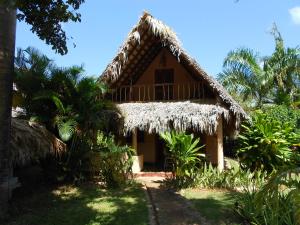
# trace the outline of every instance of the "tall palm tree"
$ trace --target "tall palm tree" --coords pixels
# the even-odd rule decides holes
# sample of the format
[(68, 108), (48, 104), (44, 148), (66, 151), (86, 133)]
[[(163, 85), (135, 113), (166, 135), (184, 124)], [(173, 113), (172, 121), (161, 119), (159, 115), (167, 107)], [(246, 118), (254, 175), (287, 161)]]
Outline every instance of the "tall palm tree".
[(224, 61), (223, 72), (218, 75), (219, 80), (228, 90), (233, 96), (240, 96), (244, 102), (249, 102), (253, 103), (255, 107), (259, 107), (266, 102), (270, 102), (278, 104), (295, 105), (300, 105), (300, 48), (285, 48), (283, 40), (275, 24), (274, 24), (271, 33), (275, 40), (275, 49), (272, 55), (267, 57), (261, 57), (256, 53), (251, 50), (246, 48), (242, 48), (229, 52)]
[(273, 76), (272, 71), (267, 63), (265, 58), (260, 57), (257, 53), (254, 53), (251, 49), (243, 48), (239, 48), (239, 49), (229, 52), (227, 56), (224, 61), (224, 68), (222, 73), (218, 74), (218, 79), (227, 89), (231, 94), (241, 96), (242, 100), (247, 103), (256, 107), (261, 106), (264, 102), (269, 101), (269, 97), (270, 89), (272, 86)]
[(16, 11), (13, 9), (2, 4), (0, 4), (0, 91), (1, 95), (0, 100), (0, 218), (4, 212), (5, 213), (6, 206), (9, 196), (10, 191), (7, 183), (10, 176), (11, 171), (11, 167), (9, 158), (10, 132), (11, 111), (12, 93), (12, 76), (14, 65), (15, 34), (16, 28)]
[(275, 95), (274, 102), (280, 104), (286, 104), (290, 105), (300, 100), (300, 47), (292, 48), (285, 48), (283, 39), (275, 24), (274, 25), (272, 31), (275, 41), (275, 50), (273, 54), (268, 58), (268, 63), (273, 72), (275, 80), (277, 86), (275, 90)]

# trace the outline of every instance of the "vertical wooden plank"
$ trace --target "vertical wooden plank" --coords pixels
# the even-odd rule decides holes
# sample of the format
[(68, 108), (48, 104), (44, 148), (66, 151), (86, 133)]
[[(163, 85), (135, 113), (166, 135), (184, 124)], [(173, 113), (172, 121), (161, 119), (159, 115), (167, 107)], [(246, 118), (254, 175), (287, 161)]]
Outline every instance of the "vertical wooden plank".
[(183, 100), (185, 100), (185, 87), (183, 83)]
[(177, 87), (178, 93), (177, 100), (180, 100), (180, 85), (179, 83)]
[(193, 84), (193, 97), (195, 100), (196, 96), (196, 87), (195, 89), (196, 86), (194, 82)]
[(140, 90), (140, 86), (138, 86), (138, 90), (139, 94), (138, 93), (139, 98), (138, 96), (138, 101), (140, 101), (140, 96), (141, 98), (140, 93), (141, 95)]
[(131, 84), (129, 90), (130, 90), (129, 93), (129, 101), (132, 101), (133, 99), (133, 87)]

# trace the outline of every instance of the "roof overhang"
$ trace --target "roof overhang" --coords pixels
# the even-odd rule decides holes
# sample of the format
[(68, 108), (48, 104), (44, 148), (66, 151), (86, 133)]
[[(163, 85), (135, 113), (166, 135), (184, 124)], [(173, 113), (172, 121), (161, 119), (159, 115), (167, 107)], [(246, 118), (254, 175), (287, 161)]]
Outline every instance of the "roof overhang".
[(229, 111), (223, 107), (215, 105), (201, 104), (186, 101), (184, 102), (160, 102), (138, 103), (126, 103), (118, 104), (117, 107), (124, 119), (124, 134), (128, 133), (132, 131), (136, 128), (149, 133), (158, 133), (172, 130), (183, 131), (191, 130), (206, 133), (211, 135), (215, 133), (218, 125), (219, 119), (222, 118), (227, 122), (231, 120)]

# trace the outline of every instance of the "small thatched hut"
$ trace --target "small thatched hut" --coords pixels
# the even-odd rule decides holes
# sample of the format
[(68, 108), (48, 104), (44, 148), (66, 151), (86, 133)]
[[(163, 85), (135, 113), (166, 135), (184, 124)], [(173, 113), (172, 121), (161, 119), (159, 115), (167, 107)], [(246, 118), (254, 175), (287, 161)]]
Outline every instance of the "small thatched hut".
[(231, 134), (239, 128), (241, 121), (248, 117), (241, 107), (216, 80), (207, 74), (198, 64), (182, 47), (174, 31), (162, 22), (154, 18), (149, 13), (144, 13), (138, 23), (131, 31), (115, 57), (102, 74), (100, 80), (106, 82), (112, 91), (108, 97), (115, 102), (124, 118), (124, 135), (132, 138), (132, 145), (138, 153), (144, 155), (144, 161), (148, 163), (163, 163), (164, 159), (162, 144), (156, 133), (173, 130), (192, 132), (200, 136), (206, 147), (206, 154), (210, 161), (222, 170), (224, 166), (223, 151), (223, 134)]
[(10, 157), (13, 165), (22, 166), (38, 160), (39, 159), (44, 158), (49, 154), (55, 155), (60, 153), (66, 150), (66, 145), (62, 141), (57, 138), (43, 126), (37, 123), (15, 118), (12, 118), (12, 122), (11, 143), (11, 155)]
[[(15, 118), (12, 118), (11, 125), (11, 140), (10, 159), (12, 164), (14, 168), (17, 166), (21, 167), (30, 165), (31, 163), (36, 162), (40, 159), (45, 158), (49, 154), (59, 154), (66, 150), (66, 145), (61, 141), (57, 138), (43, 126), (37, 123)], [(8, 190), (8, 195), (10, 199), (12, 194), (12, 190), (19, 186), (20, 184), (17, 177), (13, 177), (13, 170), (8, 170), (8, 175), (7, 179), (0, 183), (0, 190)], [(17, 116), (17, 114), (13, 111), (12, 116)]]

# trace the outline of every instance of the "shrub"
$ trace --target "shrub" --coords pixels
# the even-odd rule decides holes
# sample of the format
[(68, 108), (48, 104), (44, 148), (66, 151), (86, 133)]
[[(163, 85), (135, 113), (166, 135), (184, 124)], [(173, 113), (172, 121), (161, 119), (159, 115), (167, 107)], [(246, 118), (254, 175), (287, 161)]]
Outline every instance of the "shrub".
[(263, 108), (262, 111), (270, 117), (278, 121), (280, 121), (283, 123), (288, 123), (292, 125), (290, 126), (294, 126), (296, 132), (299, 132), (300, 130), (300, 109), (293, 109), (293, 108), (282, 105), (275, 105), (277, 106), (267, 107)]
[(98, 133), (97, 142), (92, 144), (89, 139), (83, 138), (78, 138), (72, 142), (71, 148), (63, 155), (57, 159), (50, 158), (43, 162), (44, 169), (47, 173), (47, 179), (55, 182), (64, 181), (70, 181), (77, 184), (87, 180), (95, 179), (99, 179), (109, 187), (117, 187), (126, 183), (131, 174), (132, 158), (133, 150), (127, 146), (121, 146), (115, 143), (113, 136), (105, 137), (102, 133)]
[(221, 172), (218, 168), (214, 167), (210, 164), (205, 163), (203, 167), (199, 170), (197, 175), (195, 185), (201, 188), (223, 188), (233, 190), (239, 190), (245, 187), (251, 187), (254, 189), (261, 187), (265, 182), (267, 176), (266, 172), (259, 171), (252, 172), (249, 170), (242, 170), (239, 166), (235, 166), (230, 169)]
[(202, 147), (199, 146), (200, 139), (198, 138), (194, 139), (192, 134), (188, 135), (184, 133), (177, 133), (174, 131), (171, 132), (161, 133), (160, 136), (166, 143), (170, 156), (174, 163), (173, 174), (178, 186), (185, 186), (189, 183), (193, 181), (197, 173), (195, 172), (198, 170), (200, 162), (200, 155), (199, 151)]
[(254, 190), (245, 189), (241, 195), (237, 195), (236, 212), (251, 224), (268, 225), (270, 224), (275, 225), (294, 225), (300, 224), (300, 168), (287, 169), (274, 173), (266, 184), (259, 190)]
[(115, 143), (113, 135), (106, 137), (99, 132), (97, 140), (97, 144), (94, 148), (99, 154), (101, 160), (100, 167), (100, 179), (109, 187), (118, 187), (123, 185), (127, 182), (129, 177), (132, 176), (132, 169), (131, 171), (133, 161), (132, 160), (132, 155), (134, 154), (134, 150), (127, 146), (120, 146)]
[(298, 162), (299, 155), (291, 149), (292, 145), (298, 141), (299, 141), (299, 133), (294, 133), (295, 127), (290, 123), (285, 123), (262, 112), (256, 112), (252, 118), (252, 122), (241, 126), (243, 126), (243, 130), (238, 139), (239, 143), (237, 151), (237, 155), (239, 158), (242, 168), (250, 168), (252, 171), (262, 169), (271, 172), (276, 169), (285, 165), (294, 164)]

